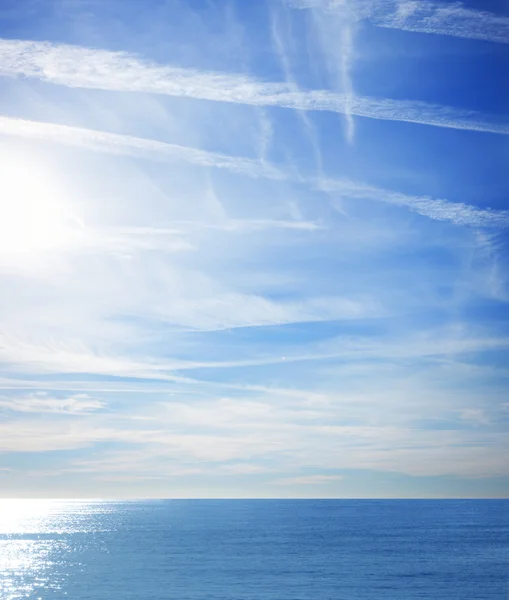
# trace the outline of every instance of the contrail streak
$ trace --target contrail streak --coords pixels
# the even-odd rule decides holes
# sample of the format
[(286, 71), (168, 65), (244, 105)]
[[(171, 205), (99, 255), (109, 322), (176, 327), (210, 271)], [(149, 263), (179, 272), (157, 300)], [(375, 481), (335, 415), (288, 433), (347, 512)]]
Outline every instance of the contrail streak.
[(488, 12), (468, 8), (459, 2), (441, 3), (421, 0), (284, 0), (289, 7), (300, 9), (317, 9), (337, 13), (352, 21), (366, 20), (379, 27), (473, 39), (505, 44), (509, 43), (509, 18)]
[(171, 144), (149, 139), (57, 124), (18, 119), (0, 116), (0, 134), (11, 135), (54, 142), (105, 153), (131, 156), (159, 161), (181, 161), (202, 166), (218, 168), (253, 177), (263, 177), (273, 179), (285, 179), (286, 175), (277, 169), (259, 161), (240, 157), (233, 157), (185, 146)]
[(36, 139), (57, 143), (94, 151), (160, 161), (182, 161), (201, 166), (217, 168), (252, 177), (259, 177), (274, 180), (291, 180), (316, 190), (341, 193), (345, 198), (370, 200), (405, 207), (419, 214), (435, 220), (451, 222), (455, 224), (477, 227), (505, 228), (509, 226), (509, 212), (478, 208), (470, 205), (425, 197), (412, 196), (348, 180), (306, 177), (296, 178), (278, 167), (250, 159), (213, 153), (190, 147), (179, 146), (142, 138), (68, 126), (30, 121), (5, 117), (0, 117), (0, 134)]
[(21, 40), (0, 40), (0, 74), (34, 78), (54, 84), (78, 88), (100, 89), (121, 92), (141, 92), (257, 106), (268, 106), (311, 111), (324, 111), (381, 120), (400, 121), (449, 128), (502, 134), (509, 135), (509, 122), (493, 116), (419, 101), (384, 99), (335, 93), (324, 90), (297, 91), (291, 84), (264, 82), (244, 76), (203, 72), (153, 64), (128, 54), (73, 46)]

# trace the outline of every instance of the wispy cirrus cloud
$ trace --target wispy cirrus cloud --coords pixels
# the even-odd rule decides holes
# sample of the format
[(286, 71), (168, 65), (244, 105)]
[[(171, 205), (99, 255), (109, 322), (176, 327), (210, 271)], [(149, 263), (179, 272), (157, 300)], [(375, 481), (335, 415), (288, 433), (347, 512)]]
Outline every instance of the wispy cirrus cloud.
[[(507, 475), (507, 461), (503, 459), (507, 443), (504, 433), (452, 426), (442, 430), (421, 429), (406, 425), (344, 424), (341, 410), (314, 411), (312, 418), (305, 418), (292, 405), (280, 408), (274, 398), (267, 398), (262, 402), (248, 402), (238, 399), (227, 402), (209, 397), (210, 401), (172, 407), (171, 403), (159, 410), (153, 406), (148, 408), (149, 420), (128, 419), (126, 414), (69, 415), (64, 419), (58, 420), (28, 418), (14, 427), (0, 423), (0, 449), (13, 452), (48, 452), (58, 450), (89, 448), (95, 455), (88, 459), (74, 461), (67, 466), (76, 472), (96, 474), (151, 471), (156, 476), (167, 467), (169, 473), (206, 468), (212, 474), (264, 473), (272, 478), (286, 479), (278, 485), (307, 485), (331, 483), (339, 477), (338, 470), (367, 469), (382, 472), (397, 472), (415, 476), (460, 476), (483, 478)], [(106, 442), (112, 446), (112, 450), (97, 456), (95, 447)], [(127, 442), (131, 450), (122, 449)]]
[(473, 408), (468, 408), (461, 410), (460, 415), (461, 419), (476, 426), (488, 425), (490, 424), (490, 420), (483, 409)]
[[(503, 36), (503, 20), (453, 3), (351, 0), (256, 3), (256, 19), (250, 2), (235, 0), (224, 3), (171, 3), (140, 14), (131, 3), (96, 2), (86, 14), (63, 5), (57, 14), (41, 4), (36, 16), (0, 33), (0, 230), (0, 405), (1, 493), (87, 495), (230, 495), (306, 496), (428, 493), (428, 486), (445, 494), (502, 494), (499, 478), (507, 476), (507, 318), (506, 236), (509, 220), (502, 156), (509, 124), (496, 93), (496, 76), (503, 68), (502, 49), (475, 42)], [(448, 33), (436, 46), (431, 36), (403, 34), (399, 30)], [(418, 53), (401, 45), (414, 39)]]
[(285, 486), (289, 485), (294, 486), (314, 486), (328, 484), (333, 483), (339, 481), (343, 479), (343, 477), (339, 475), (330, 475), (314, 474), (316, 475), (301, 476), (284, 478), (280, 479), (275, 482), (277, 485), (281, 485)]
[[(0, 41), (0, 74), (35, 78), (54, 84), (78, 88), (100, 89), (121, 92), (140, 92), (258, 106), (270, 106), (310, 111), (324, 111), (381, 120), (398, 121), (456, 129), (503, 134), (509, 134), (509, 122), (494, 116), (413, 100), (401, 100), (355, 96), (349, 91), (338, 93), (326, 90), (299, 91), (290, 83), (263, 82), (246, 76), (214, 73), (157, 65), (124, 53), (43, 42), (4, 39)], [(195, 156), (195, 160), (205, 161), (214, 160), (210, 157)], [(144, 151), (157, 151), (155, 147), (143, 147)], [(251, 169), (252, 165), (236, 166), (240, 169)]]
[[(115, 355), (106, 351), (87, 347), (82, 343), (78, 348), (62, 344), (35, 344), (24, 341), (13, 342), (4, 339), (0, 352), (0, 358), (20, 379), (0, 380), (0, 389), (42, 387), (42, 382), (22, 380), (25, 373), (56, 374), (73, 374), (74, 382), (50, 381), (55, 390), (78, 390), (91, 393), (95, 391), (137, 393), (147, 388), (149, 379), (155, 385), (153, 394), (166, 390), (158, 383), (169, 382), (183, 386), (177, 390), (183, 394), (185, 388), (194, 393), (201, 389), (230, 391), (236, 390), (248, 395), (259, 394), (292, 399), (307, 399), (311, 408), (316, 400), (318, 407), (326, 397), (309, 389), (299, 389), (231, 382), (226, 374), (240, 373), (249, 368), (277, 366), (289, 369), (298, 364), (302, 370), (311, 363), (311, 369), (325, 363), (347, 364), (346, 370), (339, 371), (344, 379), (348, 373), (369, 372), (377, 364), (396, 365), (403, 359), (414, 362), (429, 360), (445, 366), (461, 357), (509, 350), (509, 338), (469, 333), (460, 334), (445, 329), (416, 335), (397, 338), (391, 336), (379, 341), (358, 337), (338, 337), (297, 349), (283, 345), (271, 353), (262, 353), (256, 347), (246, 358), (238, 358), (233, 354), (221, 360), (214, 360), (205, 355), (192, 360), (146, 356), (132, 357), (134, 348), (126, 348), (123, 354)], [(102, 384), (85, 382), (75, 378), (86, 375), (133, 378), (131, 383)], [(236, 404), (226, 402), (206, 413), (207, 407), (201, 408), (206, 421), (211, 421), (214, 411), (219, 415), (229, 411), (237, 415)], [(268, 415), (263, 404), (251, 403), (240, 409), (243, 414), (249, 410), (249, 422), (258, 415)], [(197, 422), (192, 409), (174, 402), (171, 407), (173, 414), (189, 415), (190, 421)], [(213, 377), (222, 371), (226, 378), (218, 381)], [(507, 376), (507, 372), (499, 371), (498, 376)], [(277, 414), (271, 411), (272, 418)]]
[(509, 43), (509, 18), (486, 11), (473, 9), (460, 2), (434, 2), (423, 0), (283, 0), (291, 7), (301, 9), (312, 9), (317, 8), (329, 12), (342, 14), (353, 20), (367, 20), (380, 27), (426, 33), (489, 41), (499, 43)]
[(4, 409), (11, 411), (25, 413), (43, 413), (73, 415), (84, 415), (101, 409), (105, 407), (105, 403), (92, 397), (87, 394), (83, 393), (74, 394), (63, 398), (51, 396), (46, 392), (38, 392), (22, 397), (8, 398), (0, 396), (0, 409)]

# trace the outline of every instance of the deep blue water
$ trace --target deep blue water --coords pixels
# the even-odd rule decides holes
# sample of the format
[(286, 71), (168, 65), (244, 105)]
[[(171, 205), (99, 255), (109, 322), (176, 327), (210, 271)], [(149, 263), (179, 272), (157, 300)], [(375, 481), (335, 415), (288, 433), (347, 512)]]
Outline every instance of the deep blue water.
[(196, 501), (167, 501), (88, 503), (0, 502), (0, 599), (5, 600), (31, 599), (110, 600), (337, 600), (506, 600), (508, 596), (509, 532), (509, 501), (376, 501), (220, 500)]

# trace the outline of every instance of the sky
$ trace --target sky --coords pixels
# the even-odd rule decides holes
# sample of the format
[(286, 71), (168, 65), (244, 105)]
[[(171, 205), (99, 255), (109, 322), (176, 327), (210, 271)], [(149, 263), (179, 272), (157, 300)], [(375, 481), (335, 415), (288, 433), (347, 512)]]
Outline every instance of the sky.
[(0, 12), (0, 497), (59, 498), (320, 497), (507, 497), (509, 493), (509, 80), (509, 7), (504, 0), (437, 2), (426, 0), (12, 0), (2, 0)]

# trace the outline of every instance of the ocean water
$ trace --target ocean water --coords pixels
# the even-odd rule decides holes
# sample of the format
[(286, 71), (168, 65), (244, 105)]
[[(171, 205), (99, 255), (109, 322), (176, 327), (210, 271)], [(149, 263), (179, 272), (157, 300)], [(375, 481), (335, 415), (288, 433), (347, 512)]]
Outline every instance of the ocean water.
[(507, 600), (509, 564), (509, 501), (438, 501), (170, 500), (138, 502), (82, 502), (0, 501), (0, 599), (5, 600), (32, 599), (113, 600)]

